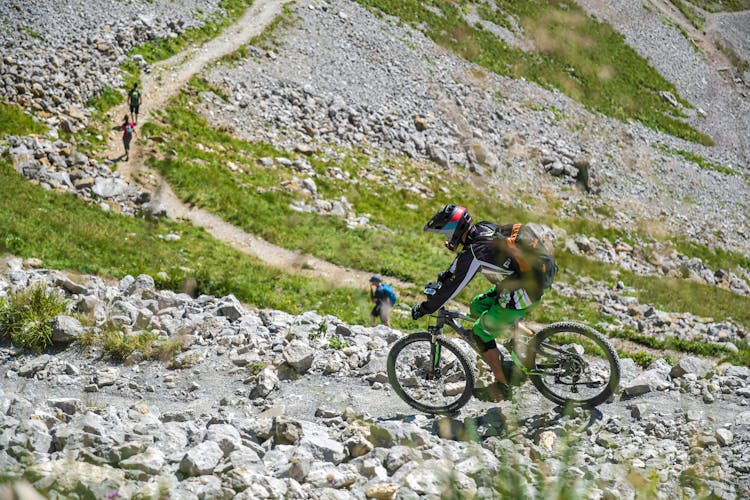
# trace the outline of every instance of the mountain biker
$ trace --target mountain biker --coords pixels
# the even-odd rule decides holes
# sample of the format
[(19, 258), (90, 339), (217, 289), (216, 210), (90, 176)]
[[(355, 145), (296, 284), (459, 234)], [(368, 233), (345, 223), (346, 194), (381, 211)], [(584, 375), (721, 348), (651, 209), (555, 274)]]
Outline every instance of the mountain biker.
[(472, 225), (472, 218), (466, 207), (450, 204), (442, 207), (424, 226), (425, 231), (444, 234), (448, 239), (444, 245), (452, 252), (458, 251), (459, 244), (464, 246), (447, 270), (439, 274), (434, 294), (421, 303), (412, 307), (411, 314), (414, 320), (438, 310), (464, 288), (479, 271), (495, 286), (474, 298), (470, 305), (471, 316), (477, 318), (472, 328), (475, 343), (492, 370), (496, 382), (488, 390), (494, 398), (507, 398), (510, 394), (510, 387), (506, 376), (502, 369), (502, 361), (495, 339), (512, 329), (515, 337), (519, 330), (526, 335), (533, 335), (531, 331), (519, 323), (540, 301), (545, 289), (550, 286), (557, 268), (552, 258), (531, 229), (522, 224), (497, 225), (485, 220)]

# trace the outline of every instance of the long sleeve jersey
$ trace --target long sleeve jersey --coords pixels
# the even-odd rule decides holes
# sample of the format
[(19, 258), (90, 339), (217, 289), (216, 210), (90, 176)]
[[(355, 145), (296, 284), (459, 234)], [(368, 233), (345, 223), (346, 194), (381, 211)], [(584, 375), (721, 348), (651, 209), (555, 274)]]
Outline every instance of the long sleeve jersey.
[[(447, 271), (440, 274), (440, 288), (420, 306), (427, 315), (435, 312), (458, 294), (474, 277), (477, 273), (481, 274), (497, 287), (499, 295), (503, 292), (504, 307), (515, 309), (525, 309), (543, 295), (542, 278), (536, 268), (528, 264), (528, 260), (534, 257), (527, 252), (523, 252), (516, 244), (516, 238), (521, 224), (511, 224), (499, 226), (483, 220), (472, 227), (462, 250), (456, 257)], [(534, 248), (538, 242), (533, 242)]]

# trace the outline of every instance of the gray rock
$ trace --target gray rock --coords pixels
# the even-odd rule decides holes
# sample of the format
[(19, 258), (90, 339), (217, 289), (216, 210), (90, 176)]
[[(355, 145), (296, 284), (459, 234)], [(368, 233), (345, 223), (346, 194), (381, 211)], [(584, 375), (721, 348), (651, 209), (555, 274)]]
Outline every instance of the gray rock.
[(78, 319), (64, 315), (58, 315), (51, 320), (51, 325), (52, 341), (56, 343), (68, 343), (73, 342), (79, 338), (86, 331)]
[(128, 187), (127, 183), (121, 179), (113, 178), (97, 177), (94, 185), (92, 188), (92, 192), (101, 198), (110, 199), (116, 198), (125, 195)]
[(315, 357), (314, 351), (309, 344), (303, 341), (295, 339), (284, 348), (283, 354), (284, 360), (296, 370), (300, 374), (306, 373), (312, 365)]
[(207, 429), (205, 440), (208, 441), (213, 441), (217, 443), (226, 457), (233, 451), (242, 447), (242, 440), (239, 432), (234, 426), (227, 424), (212, 424)]
[(300, 439), (299, 446), (309, 449), (313, 456), (318, 459), (336, 464), (341, 463), (346, 457), (345, 450), (343, 444), (330, 436), (325, 428), (319, 425), (309, 422), (301, 421), (302, 431), (302, 435)]
[(705, 360), (692, 356), (691, 356), (680, 359), (671, 369), (670, 374), (672, 378), (677, 378), (685, 376), (687, 374), (692, 374), (699, 378), (706, 378), (711, 372), (711, 366)]
[(197, 476), (211, 474), (220, 461), (224, 454), (218, 444), (213, 441), (205, 441), (190, 449), (185, 454), (179, 464), (179, 471), (189, 476)]
[(734, 440), (734, 436), (732, 432), (728, 429), (724, 428), (719, 428), (716, 432), (716, 439), (718, 443), (722, 446), (728, 446), (732, 445)]
[(239, 301), (232, 294), (223, 298), (217, 309), (217, 315), (227, 317), (231, 321), (235, 321), (241, 318), (244, 313), (244, 309)]
[(630, 396), (638, 396), (650, 392), (664, 390), (670, 388), (671, 384), (665, 374), (655, 369), (651, 369), (644, 372), (631, 381), (622, 385), (624, 393)]
[(255, 378), (255, 385), (249, 394), (254, 398), (262, 397), (266, 397), (279, 386), (280, 382), (275, 367), (271, 366), (266, 366)]
[(55, 398), (48, 400), (48, 404), (54, 408), (58, 409), (67, 415), (71, 416), (82, 411), (85, 408), (81, 400), (76, 398)]
[(160, 475), (165, 464), (165, 457), (160, 449), (153, 447), (148, 447), (143, 453), (137, 454), (120, 462), (119, 467), (126, 470), (135, 470), (143, 472), (150, 475)]
[(743, 366), (730, 366), (725, 370), (725, 375), (729, 377), (730, 376), (737, 377), (744, 380), (750, 379), (750, 368)]

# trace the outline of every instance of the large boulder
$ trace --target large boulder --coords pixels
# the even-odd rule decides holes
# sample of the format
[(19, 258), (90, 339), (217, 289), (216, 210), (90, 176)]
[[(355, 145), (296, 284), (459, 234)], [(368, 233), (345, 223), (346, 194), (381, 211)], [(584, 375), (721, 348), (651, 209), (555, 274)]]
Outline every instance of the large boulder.
[(688, 374), (692, 374), (696, 376), (696, 378), (707, 378), (712, 373), (711, 365), (706, 361), (700, 358), (690, 356), (679, 360), (670, 371), (670, 376), (673, 378), (678, 378), (683, 377)]

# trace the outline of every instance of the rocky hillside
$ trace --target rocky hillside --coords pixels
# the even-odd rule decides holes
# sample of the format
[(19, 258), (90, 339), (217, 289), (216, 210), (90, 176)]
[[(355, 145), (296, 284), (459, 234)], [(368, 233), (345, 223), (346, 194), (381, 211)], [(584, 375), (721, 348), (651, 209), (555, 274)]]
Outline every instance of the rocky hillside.
[[(720, 143), (711, 149), (661, 134), (634, 123), (627, 125), (590, 112), (561, 93), (489, 73), (444, 50), (422, 34), (391, 19), (377, 17), (354, 2), (334, 1), (299, 6), (289, 17), (293, 27), (277, 32), (270, 49), (229, 68), (218, 67), (208, 77), (228, 94), (229, 104), (217, 96), (207, 101), (205, 114), (213, 123), (232, 127), (238, 135), (293, 146), (301, 141), (366, 146), (372, 155), (384, 150), (402, 152), (411, 157), (427, 158), (444, 167), (467, 168), (497, 182), (491, 186), (502, 200), (552, 187), (560, 195), (565, 210), (572, 211), (588, 196), (569, 188), (582, 178), (600, 202), (615, 209), (607, 222), (627, 226), (646, 219), (700, 241), (707, 241), (705, 227), (715, 227), (723, 244), (747, 252), (750, 192), (747, 181), (749, 148), (741, 131), (748, 128), (747, 83), (730, 84), (718, 76), (701, 86), (702, 95), (689, 89), (696, 86), (696, 74), (715, 76), (677, 30), (667, 30), (656, 15), (631, 36), (678, 49), (659, 55), (650, 47), (636, 46), (648, 60), (673, 64), (686, 72), (680, 75), (664, 71), (695, 106), (713, 110), (718, 118), (709, 121), (696, 114), (697, 123)], [(685, 149), (736, 171), (736, 176), (705, 169), (668, 151)], [(648, 30), (653, 23), (665, 29), (654, 36)], [(649, 12), (633, 2), (621, 2), (631, 8)]]
[[(649, 361), (641, 366), (625, 357), (619, 394), (596, 410), (563, 415), (528, 383), (506, 402), (471, 401), (457, 417), (437, 418), (413, 412), (388, 387), (384, 361), (390, 345), (404, 332), (383, 327), (370, 328), (311, 312), (296, 316), (225, 296), (194, 295), (158, 289), (151, 275), (103, 277), (51, 269), (37, 259), (0, 256), (0, 320), (22, 316), (23, 301), (50, 300), (60, 309), (27, 328), (51, 333), (52, 346), (40, 353), (9, 343), (0, 321), (0, 494), (35, 498), (30, 486), (52, 498), (476, 498), (565, 496), (600, 498), (750, 497), (750, 367), (717, 362), (747, 348), (748, 332), (741, 322), (661, 309), (623, 281), (575, 277), (555, 284), (554, 297), (600, 311), (608, 319), (598, 324), (621, 352), (644, 353)], [(426, 23), (406, 23), (371, 6), (396, 2), (312, 0), (290, 3), (276, 23), (234, 55), (200, 73), (201, 90), (190, 90), (191, 105), (216, 129), (274, 146), (276, 153), (256, 159), (254, 167), (292, 171), (295, 178), (278, 187), (300, 194), (291, 209), (345, 219), (347, 228), (391, 233), (393, 229), (374, 225), (345, 198), (327, 199), (317, 187), (332, 178), (350, 187), (378, 185), (385, 192), (405, 188), (414, 199), (441, 202), (449, 193), (414, 180), (415, 169), (428, 180), (450, 175), (497, 194), (497, 200), (532, 212), (544, 204), (550, 217), (580, 216), (603, 226), (631, 229), (638, 244), (570, 232), (540, 222), (540, 230), (560, 251), (652, 279), (686, 279), (743, 298), (750, 296), (750, 269), (719, 267), (670, 247), (666, 233), (722, 251), (750, 255), (750, 78), (749, 11), (711, 13), (698, 7), (701, 30), (669, 1), (577, 2), (589, 15), (610, 25), (675, 88), (659, 94), (675, 116), (714, 141), (713, 147), (676, 138), (634, 119), (624, 123), (579, 102), (561, 90), (492, 72), (435, 42)], [(195, 0), (26, 2), (0, 2), (0, 104), (20, 105), (50, 130), (44, 134), (7, 136), (0, 123), (0, 152), (22, 176), (47, 190), (69, 193), (104, 210), (130, 217), (165, 217), (158, 191), (119, 171), (101, 151), (106, 128), (121, 118), (97, 110), (105, 96), (121, 93), (126, 80), (152, 71), (145, 57), (127, 55), (150, 40), (175, 40), (242, 1)], [(540, 47), (532, 32), (481, 13), (480, 2), (460, 2), (465, 22), (528, 52)], [(149, 109), (164, 132), (137, 145), (147, 159), (173, 155), (168, 116)], [(344, 150), (368, 158), (359, 173), (331, 167), (324, 176), (314, 172), (309, 154), (341, 160)], [(624, 330), (654, 340), (652, 349), (616, 333)], [(696, 357), (697, 345), (715, 349), (715, 357)], [(0, 230), (0, 250), (12, 246)], [(439, 1), (426, 7), (440, 14)]]
[[(5, 478), (24, 477), (46, 493), (85, 498), (407, 498), (451, 496), (493, 498), (502, 490), (514, 496), (532, 490), (544, 495), (563, 484), (593, 498), (632, 498), (635, 493), (666, 497), (711, 493), (721, 498), (742, 498), (750, 492), (750, 426), (750, 368), (732, 367), (719, 374), (700, 358), (688, 357), (671, 366), (660, 360), (644, 371), (624, 359), (622, 394), (596, 411), (563, 416), (528, 384), (517, 392), (515, 402), (487, 403), (474, 400), (455, 418), (432, 418), (412, 412), (388, 387), (384, 361), (390, 344), (400, 333), (384, 327), (366, 328), (310, 313), (295, 317), (278, 311), (248, 311), (233, 297), (190, 296), (156, 289), (150, 276), (126, 277), (113, 285), (91, 276), (68, 277), (56, 271), (25, 268), (19, 258), (5, 263), (0, 282), (0, 296), (41, 286), (64, 301), (68, 308), (50, 322), (55, 349), (39, 356), (10, 347), (0, 349), (0, 461)], [(152, 335), (139, 351), (130, 351), (113, 341), (113, 331)], [(177, 353), (160, 361), (152, 358), (176, 341)]]

